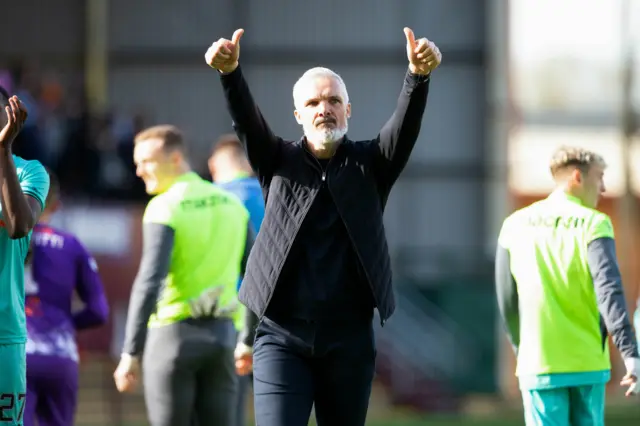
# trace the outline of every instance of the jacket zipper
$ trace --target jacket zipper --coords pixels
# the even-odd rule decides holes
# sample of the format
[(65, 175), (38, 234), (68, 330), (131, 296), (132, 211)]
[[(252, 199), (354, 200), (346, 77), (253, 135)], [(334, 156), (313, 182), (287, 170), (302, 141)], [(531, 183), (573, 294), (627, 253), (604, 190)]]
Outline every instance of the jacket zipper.
[[(342, 221), (344, 225), (354, 250), (358, 258), (361, 265), (370, 288), (372, 292), (372, 294), (376, 308), (379, 306), (375, 291), (361, 256), (358, 250), (357, 250), (355, 242), (338, 206), (336, 202), (336, 208)], [(316, 162), (322, 171), (322, 181), (325, 182), (326, 180), (326, 171), (322, 166), (315, 156), (314, 158)], [(335, 204), (335, 199), (327, 181), (327, 188)], [(381, 316), (381, 326), (384, 327), (386, 319)], [(332, 160), (333, 160), (333, 156), (327, 164), (326, 169), (328, 170)]]

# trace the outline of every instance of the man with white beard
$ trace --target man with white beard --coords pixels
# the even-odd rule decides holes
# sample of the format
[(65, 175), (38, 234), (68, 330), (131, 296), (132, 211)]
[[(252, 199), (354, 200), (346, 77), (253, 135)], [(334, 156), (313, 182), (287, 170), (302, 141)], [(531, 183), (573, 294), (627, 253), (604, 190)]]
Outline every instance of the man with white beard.
[(408, 67), (395, 112), (374, 139), (356, 142), (346, 136), (351, 110), (347, 90), (341, 77), (327, 68), (314, 68), (305, 72), (293, 88), (294, 114), (305, 135), (297, 142), (283, 140), (272, 132), (253, 99), (238, 62), (242, 29), (236, 30), (231, 40), (218, 39), (205, 54), (206, 63), (220, 72), (223, 89), (236, 132), (246, 149), (249, 161), (261, 184), (266, 201), (265, 217), (250, 256), (240, 293), (240, 301), (260, 317), (253, 349), (255, 423), (261, 426), (306, 426), (314, 403), (318, 426), (361, 426), (365, 423), (374, 372), (376, 351), (372, 323), (374, 307), (378, 309), (382, 324), (392, 315), (395, 306), (388, 249), (383, 223), (383, 213), (391, 189), (407, 162), (418, 137), (426, 104), (431, 72), (442, 62), (439, 49), (427, 39), (416, 40), (412, 31), (405, 27)]

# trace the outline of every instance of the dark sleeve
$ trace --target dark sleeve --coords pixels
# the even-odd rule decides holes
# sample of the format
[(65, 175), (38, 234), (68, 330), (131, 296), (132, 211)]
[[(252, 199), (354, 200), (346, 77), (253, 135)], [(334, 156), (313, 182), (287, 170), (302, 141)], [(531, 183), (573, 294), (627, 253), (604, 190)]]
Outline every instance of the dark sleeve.
[(234, 71), (228, 74), (221, 74), (221, 82), (229, 113), (233, 121), (233, 125), (238, 137), (243, 144), (252, 168), (259, 177), (270, 177), (273, 173), (275, 166), (275, 160), (278, 156), (283, 140), (274, 135), (255, 102), (244, 77), (240, 65)]
[(387, 185), (392, 185), (397, 179), (407, 163), (420, 132), (423, 115), (426, 107), (429, 88), (430, 76), (417, 75), (407, 71), (402, 89), (398, 99), (395, 111), (379, 133), (377, 140), (380, 156), (378, 169), (382, 174)]
[(249, 256), (252, 248), (255, 242), (256, 236), (256, 232), (251, 222), (252, 221), (248, 221), (245, 248), (241, 264), (241, 273), (244, 277)]
[[(245, 307), (244, 328), (239, 332), (238, 341), (248, 346), (252, 346), (255, 338), (255, 331), (259, 322), (257, 315), (255, 314), (249, 309)], [(242, 261), (242, 267), (241, 271), (244, 276), (246, 270), (246, 266), (249, 255), (255, 241), (256, 233), (250, 221), (248, 223), (247, 237), (244, 255)]]
[(133, 355), (140, 355), (144, 348), (148, 321), (155, 308), (163, 282), (168, 274), (174, 241), (174, 231), (171, 227), (155, 223), (143, 223), (143, 248), (141, 262), (138, 273), (134, 282), (130, 299), (125, 332), (125, 339), (123, 352)]
[(606, 327), (607, 332), (611, 335), (613, 341), (624, 359), (639, 357), (636, 339), (632, 329), (631, 322), (627, 308), (621, 276), (618, 265), (614, 238), (599, 238), (594, 240), (588, 245), (587, 254), (588, 265), (592, 275), (600, 313)]
[(98, 270), (97, 264), (95, 260), (81, 243), (78, 240), (78, 271), (76, 287), (76, 291), (79, 297), (84, 302), (84, 308), (78, 312), (74, 314), (73, 319), (76, 330), (80, 330), (100, 326), (107, 322), (109, 311), (109, 307), (100, 276)]
[(507, 249), (498, 244), (495, 261), (495, 279), (498, 307), (504, 327), (505, 327), (508, 337), (516, 353), (517, 353), (519, 345), (519, 335), (520, 331), (519, 320), (519, 303), (517, 287), (511, 271), (510, 262), (510, 255)]

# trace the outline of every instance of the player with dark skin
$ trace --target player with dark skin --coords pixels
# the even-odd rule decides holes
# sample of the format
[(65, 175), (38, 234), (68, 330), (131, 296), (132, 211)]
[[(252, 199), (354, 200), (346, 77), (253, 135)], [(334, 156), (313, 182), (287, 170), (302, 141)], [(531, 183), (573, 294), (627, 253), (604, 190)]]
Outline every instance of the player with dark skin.
[(3, 126), (0, 132), (0, 200), (4, 225), (11, 239), (19, 239), (28, 235), (37, 222), (42, 210), (40, 203), (33, 196), (23, 194), (18, 177), (12, 154), (12, 145), (16, 137), (22, 129), (28, 115), (25, 105), (15, 96), (10, 97), (1, 89), (0, 96), (5, 112), (0, 119)]

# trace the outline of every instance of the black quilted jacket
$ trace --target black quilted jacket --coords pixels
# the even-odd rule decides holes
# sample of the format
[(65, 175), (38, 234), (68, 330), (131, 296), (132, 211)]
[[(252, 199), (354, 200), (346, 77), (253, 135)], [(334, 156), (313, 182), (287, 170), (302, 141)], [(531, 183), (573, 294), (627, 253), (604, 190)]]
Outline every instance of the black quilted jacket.
[(325, 179), (350, 237), (372, 290), (373, 296), (383, 324), (392, 314), (395, 308), (390, 260), (383, 222), (383, 213), (391, 189), (406, 164), (418, 136), (427, 100), (429, 78), (407, 72), (395, 112), (374, 140), (354, 142), (346, 138), (327, 166), (326, 175), (321, 175), (317, 166), (311, 163), (314, 159), (305, 154), (304, 138), (298, 141), (286, 141), (274, 135), (254, 102), (239, 66), (234, 72), (221, 76), (222, 85), (235, 130), (246, 148), (249, 160), (261, 183), (266, 201), (265, 216), (249, 258), (239, 297), (240, 301), (260, 317), (264, 315), (285, 262), (303, 221)]

